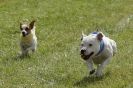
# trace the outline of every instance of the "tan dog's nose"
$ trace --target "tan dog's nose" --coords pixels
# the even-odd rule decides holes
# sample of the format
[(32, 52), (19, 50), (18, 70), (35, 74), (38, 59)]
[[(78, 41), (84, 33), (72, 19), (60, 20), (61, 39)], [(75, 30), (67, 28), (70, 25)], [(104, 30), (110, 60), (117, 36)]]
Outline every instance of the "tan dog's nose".
[(24, 32), (22, 32), (22, 35), (25, 36), (27, 34)]

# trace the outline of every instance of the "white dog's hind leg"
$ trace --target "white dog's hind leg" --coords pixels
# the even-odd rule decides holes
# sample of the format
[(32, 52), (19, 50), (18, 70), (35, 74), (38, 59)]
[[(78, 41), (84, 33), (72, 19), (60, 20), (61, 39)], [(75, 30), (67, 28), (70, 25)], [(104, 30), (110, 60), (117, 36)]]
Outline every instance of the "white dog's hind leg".
[(102, 76), (103, 75), (102, 71), (107, 64), (108, 64), (111, 58), (112, 57), (110, 57), (106, 59), (103, 63), (98, 65), (97, 67), (96, 74), (94, 74), (98, 77)]
[(91, 58), (87, 60), (87, 64), (89, 69), (90, 75), (94, 73), (95, 71), (93, 64), (93, 60)]

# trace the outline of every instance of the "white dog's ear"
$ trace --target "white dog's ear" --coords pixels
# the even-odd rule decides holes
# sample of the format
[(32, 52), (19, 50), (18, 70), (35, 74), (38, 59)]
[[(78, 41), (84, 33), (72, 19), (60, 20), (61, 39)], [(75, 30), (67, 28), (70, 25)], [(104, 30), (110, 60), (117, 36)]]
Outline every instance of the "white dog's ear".
[(99, 32), (99, 29), (97, 27), (96, 31)]
[(88, 35), (84, 34), (83, 30), (82, 32), (82, 36), (85, 37)]
[(82, 34), (81, 39), (82, 41), (84, 36), (85, 37), (88, 36), (84, 34), (82, 30)]
[(103, 35), (100, 31), (97, 35), (97, 39), (101, 41), (103, 37)]

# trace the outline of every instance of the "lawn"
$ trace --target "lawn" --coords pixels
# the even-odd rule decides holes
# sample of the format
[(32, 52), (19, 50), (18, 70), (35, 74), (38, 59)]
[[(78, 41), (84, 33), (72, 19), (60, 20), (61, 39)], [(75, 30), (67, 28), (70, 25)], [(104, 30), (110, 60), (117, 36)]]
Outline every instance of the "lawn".
[[(0, 88), (133, 88), (133, 42), (133, 7), (133, 0), (0, 0)], [(88, 68), (82, 59), (80, 58), (79, 51), (81, 32), (83, 31), (87, 34), (96, 30), (98, 27), (103, 33), (113, 39), (117, 42), (118, 49), (118, 53), (113, 57), (111, 62), (104, 70), (105, 76), (98, 78), (89, 76)], [(19, 23), (22, 21), (27, 19), (30, 21), (34, 19), (37, 20), (36, 25), (36, 32), (38, 39), (38, 47), (36, 53), (30, 55), (30, 57), (26, 57), (22, 59), (17, 57), (20, 51), (19, 42), (20, 34)]]

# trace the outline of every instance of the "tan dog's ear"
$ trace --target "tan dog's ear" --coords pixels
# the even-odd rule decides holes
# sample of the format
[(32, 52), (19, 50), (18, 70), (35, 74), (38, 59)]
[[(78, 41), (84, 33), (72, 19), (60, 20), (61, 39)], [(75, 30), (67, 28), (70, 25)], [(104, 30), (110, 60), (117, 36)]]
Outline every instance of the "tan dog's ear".
[(34, 25), (34, 23), (37, 21), (33, 20), (29, 25), (29, 28), (32, 29), (33, 29)]
[(22, 29), (22, 23), (20, 21), (20, 29)]
[(103, 37), (103, 35), (100, 31), (97, 35), (97, 39), (101, 41)]

